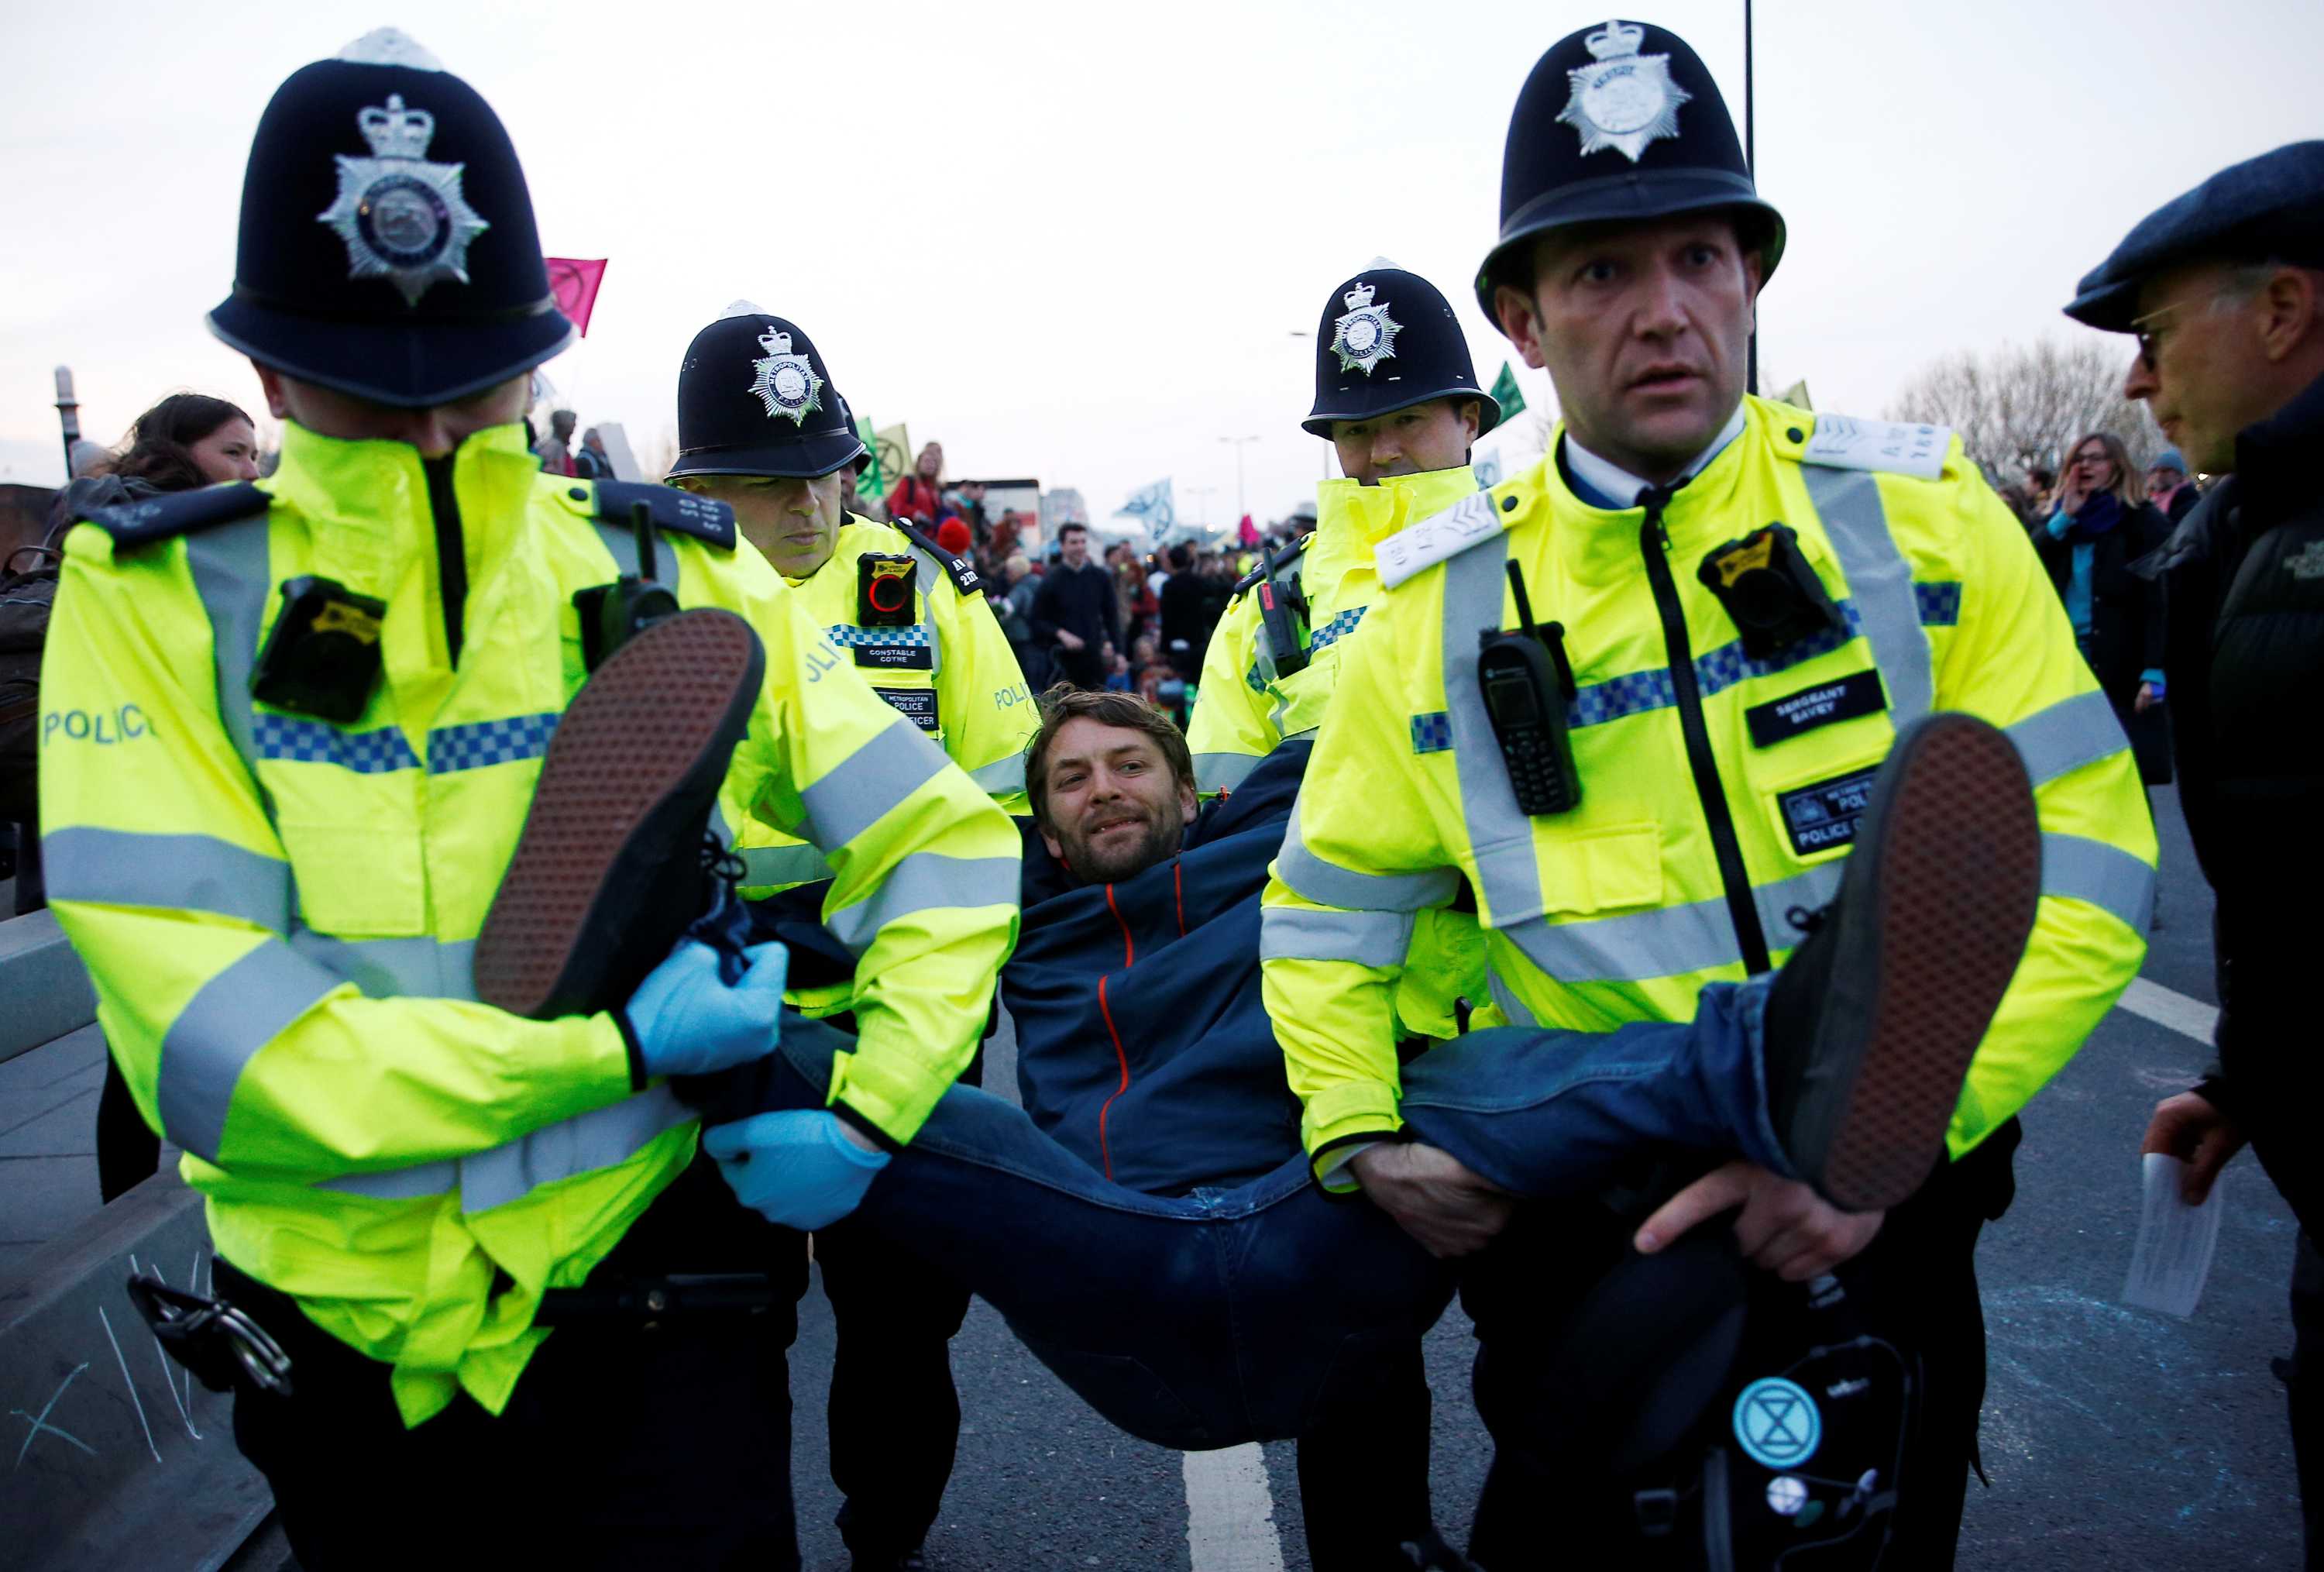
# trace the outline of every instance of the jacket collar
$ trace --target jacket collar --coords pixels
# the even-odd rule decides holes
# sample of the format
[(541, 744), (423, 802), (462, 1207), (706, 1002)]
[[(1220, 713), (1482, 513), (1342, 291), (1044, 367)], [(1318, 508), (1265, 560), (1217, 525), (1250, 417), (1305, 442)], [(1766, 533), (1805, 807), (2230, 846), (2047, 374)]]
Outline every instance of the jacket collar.
[(2318, 379), (2272, 416), (2244, 430), (2236, 438), (2236, 474), (2246, 505), (2256, 505), (2270, 513), (2283, 506), (2297, 504), (2315, 495), (2315, 457), (2324, 438), (2324, 378)]
[[(433, 564), (437, 534), (425, 467), (416, 448), (403, 442), (332, 439), (285, 421), (281, 462), (267, 485), (272, 495), (304, 517), (315, 533), (318, 561), (345, 566), (349, 585), (385, 596), (398, 579), (402, 564), (415, 557)], [(466, 439), (452, 457), (454, 490), (474, 591), (522, 536), (540, 465), (526, 445), (521, 424), (484, 429)], [(377, 589), (362, 582), (376, 574)]]
[(1392, 477), (1370, 486), (1342, 476), (1320, 482), (1317, 490), (1318, 518), (1314, 537), (1316, 548), (1350, 544), (1362, 561), (1369, 563), (1379, 542), (1411, 524), (1438, 513), (1480, 488), (1474, 468), (1465, 464), (1454, 467)]
[[(1628, 476), (1627, 492), (1634, 505), (1609, 508), (1598, 500), (1605, 495), (1569, 468), (1572, 454), (1582, 451), (1560, 430), (1553, 436), (1550, 455), (1535, 473), (1557, 525), (1552, 531), (1552, 550), (1578, 583), (1597, 586), (1620, 585), (1638, 576), (1643, 510), (1634, 503), (1646, 483)], [(1751, 464), (1764, 461), (1764, 443), (1746, 436), (1766, 421), (1763, 405), (1747, 397), (1677, 488), (1665, 510), (1663, 523), (1675, 560), (1689, 561), (1738, 532), (1730, 504)]]
[[(1561, 448), (1574, 493), (1602, 509), (1629, 509), (1637, 506), (1637, 498), (1651, 484), (1585, 448), (1567, 434)], [(1685, 469), (1676, 485), (1683, 486), (1711, 463), (1741, 434), (1746, 423), (1745, 406), (1740, 401), (1720, 432)]]

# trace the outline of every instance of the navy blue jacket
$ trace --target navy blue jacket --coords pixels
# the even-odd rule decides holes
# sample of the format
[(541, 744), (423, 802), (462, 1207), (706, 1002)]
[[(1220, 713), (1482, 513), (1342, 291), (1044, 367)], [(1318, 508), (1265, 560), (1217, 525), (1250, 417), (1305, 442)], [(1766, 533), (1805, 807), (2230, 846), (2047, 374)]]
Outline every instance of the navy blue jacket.
[(1305, 739), (1279, 745), (1230, 797), (1204, 807), (1178, 856), (1117, 885), (1079, 886), (1028, 837), (1020, 940), (1001, 975), (1001, 994), (1018, 1029), (1018, 1075), (1024, 1106), (1045, 1133), (1117, 1183), (1150, 1194), (1178, 1195), (1198, 1186), (1231, 1186), (1271, 1170), (1298, 1153), (1300, 1110), (1260, 996), (1259, 900), (1302, 778), (1311, 744)]

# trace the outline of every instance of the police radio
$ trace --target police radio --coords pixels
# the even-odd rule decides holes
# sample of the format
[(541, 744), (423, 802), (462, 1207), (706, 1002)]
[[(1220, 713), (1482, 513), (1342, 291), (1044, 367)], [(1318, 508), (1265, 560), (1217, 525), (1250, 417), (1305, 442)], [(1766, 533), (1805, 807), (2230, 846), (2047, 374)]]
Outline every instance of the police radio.
[[(1281, 559), (1268, 555), (1262, 546), (1265, 576), (1254, 588), (1260, 610), (1261, 630), (1275, 672), (1280, 678), (1295, 674), (1309, 664), (1310, 653), (1304, 628), (1307, 615), (1307, 603), (1297, 588), (1284, 582), (1280, 576)], [(1296, 543), (1286, 554), (1296, 553)]]
[(677, 615), (680, 608), (673, 592), (656, 582), (656, 559), (650, 504), (641, 500), (632, 506), (632, 517), (639, 570), (636, 575), (622, 575), (613, 584), (591, 587), (576, 592), (573, 598), (579, 614), (586, 670), (592, 672), (632, 636), (654, 624)]
[(1507, 566), (1521, 627), (1516, 630), (1480, 630), (1477, 681), (1520, 809), (1529, 816), (1566, 813), (1579, 805), (1582, 787), (1572, 759), (1566, 710), (1576, 687), (1563, 645), (1563, 627), (1556, 622), (1536, 628), (1519, 564), (1513, 560)]
[(1698, 577), (1720, 602), (1738, 631), (1746, 655), (1764, 660), (1808, 637), (1845, 628), (1843, 617), (1799, 547), (1795, 532), (1782, 522), (1775, 522), (1712, 550), (1699, 565)]

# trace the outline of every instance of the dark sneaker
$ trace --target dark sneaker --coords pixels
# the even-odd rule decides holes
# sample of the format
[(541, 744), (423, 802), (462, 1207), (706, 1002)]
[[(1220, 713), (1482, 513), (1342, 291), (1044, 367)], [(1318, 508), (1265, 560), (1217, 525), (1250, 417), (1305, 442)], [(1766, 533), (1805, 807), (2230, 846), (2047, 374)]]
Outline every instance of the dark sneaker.
[(1968, 1067), (2019, 963), (2034, 924), (2042, 883), (2043, 843), (2031, 786), (2015, 745), (1996, 727), (1966, 714), (1937, 713), (1904, 728), (1876, 779), (1834, 902), (1803, 923), (1811, 932), (1777, 976), (1766, 1002), (1765, 1045), (1774, 1126), (1800, 1174), (1834, 1205), (1851, 1211), (1886, 1210), (1911, 1197), (1935, 1167)]
[(1475, 1566), (1432, 1529), (1420, 1541), (1404, 1541), (1399, 1548), (1404, 1557), (1417, 1572), (1481, 1572)]
[(701, 850), (716, 795), (763, 681), (765, 654), (746, 621), (724, 611), (692, 610), (651, 625), (628, 641), (591, 676), (561, 718), (547, 753), (520, 841), (477, 939), (472, 970), (479, 1000), (533, 1020), (590, 1013), (622, 1002), (694, 924), (715, 920), (726, 909), (716, 870)]

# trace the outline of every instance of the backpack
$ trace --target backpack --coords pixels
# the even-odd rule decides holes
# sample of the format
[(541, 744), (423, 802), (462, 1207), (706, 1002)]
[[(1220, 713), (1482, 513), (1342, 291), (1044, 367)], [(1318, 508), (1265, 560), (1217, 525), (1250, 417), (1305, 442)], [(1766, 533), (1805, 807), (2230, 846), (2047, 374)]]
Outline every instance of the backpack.
[(37, 818), (39, 686), (41, 654), (60, 570), (61, 554), (50, 547), (23, 547), (0, 564), (0, 822), (32, 824)]

